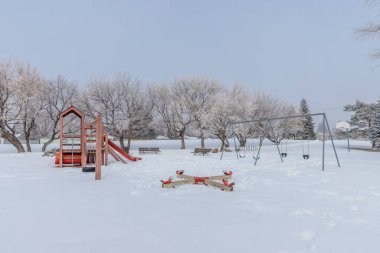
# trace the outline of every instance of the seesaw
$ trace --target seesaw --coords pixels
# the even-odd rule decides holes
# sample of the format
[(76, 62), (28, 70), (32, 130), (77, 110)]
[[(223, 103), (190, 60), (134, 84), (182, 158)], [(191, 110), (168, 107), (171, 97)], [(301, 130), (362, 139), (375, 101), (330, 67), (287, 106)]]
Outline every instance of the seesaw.
[[(201, 177), (192, 176), (184, 174), (184, 170), (177, 170), (176, 172), (177, 178), (183, 179), (181, 180), (173, 181), (173, 177), (171, 177), (167, 180), (161, 180), (162, 186), (164, 188), (174, 188), (181, 185), (191, 184), (210, 185), (218, 188), (225, 191), (233, 191), (233, 187), (235, 183), (231, 182), (231, 183), (227, 181), (232, 177), (232, 171), (224, 171), (224, 175), (217, 176)], [(220, 180), (223, 182), (218, 182), (218, 180)]]

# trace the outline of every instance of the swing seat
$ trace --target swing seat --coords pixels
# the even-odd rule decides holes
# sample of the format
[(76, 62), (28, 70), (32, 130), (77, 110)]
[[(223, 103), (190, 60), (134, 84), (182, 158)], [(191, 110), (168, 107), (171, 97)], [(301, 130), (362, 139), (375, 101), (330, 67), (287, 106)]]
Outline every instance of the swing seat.
[(309, 155), (305, 154), (303, 155), (303, 159), (307, 160), (308, 158), (309, 160)]
[(282, 158), (283, 157), (287, 157), (287, 153), (281, 153)]

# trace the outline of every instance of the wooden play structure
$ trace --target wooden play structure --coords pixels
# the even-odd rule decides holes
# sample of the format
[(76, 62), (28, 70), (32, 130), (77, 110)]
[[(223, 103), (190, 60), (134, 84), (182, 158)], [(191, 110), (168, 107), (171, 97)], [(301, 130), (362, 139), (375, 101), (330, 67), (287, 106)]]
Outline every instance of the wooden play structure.
[(61, 168), (64, 167), (80, 167), (84, 171), (95, 171), (95, 180), (101, 180), (101, 165), (108, 166), (108, 154), (112, 155), (117, 161), (126, 162), (123, 157), (134, 162), (142, 159), (140, 158), (131, 156), (125, 152), (108, 138), (108, 134), (104, 132), (104, 127), (102, 121), (102, 115), (100, 114), (91, 122), (85, 122), (85, 115), (73, 105), (60, 114), (60, 146), (56, 153), (55, 164)]
[[(188, 184), (195, 184), (210, 185), (218, 188), (225, 191), (233, 191), (234, 182), (231, 183), (227, 180), (232, 177), (232, 171), (226, 171), (225, 170), (224, 175), (219, 176), (201, 177), (197, 177), (184, 174), (184, 170), (177, 170), (176, 172), (177, 178), (183, 179), (184, 180), (173, 181), (173, 178), (171, 177), (167, 180), (161, 180), (162, 186), (164, 188), (174, 188), (177, 186)], [(217, 182), (217, 180), (222, 180), (222, 182)]]

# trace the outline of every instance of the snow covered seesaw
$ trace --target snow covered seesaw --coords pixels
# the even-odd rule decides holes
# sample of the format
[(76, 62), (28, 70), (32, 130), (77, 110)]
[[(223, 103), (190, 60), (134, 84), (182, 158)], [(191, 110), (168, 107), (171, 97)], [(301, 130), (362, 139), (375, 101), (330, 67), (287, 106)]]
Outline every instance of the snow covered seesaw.
[[(177, 178), (180, 178), (184, 180), (173, 181), (173, 177), (171, 177), (167, 180), (161, 180), (162, 186), (164, 188), (174, 188), (177, 186), (189, 184), (195, 184), (210, 185), (218, 188), (225, 191), (233, 191), (233, 187), (235, 183), (231, 182), (231, 183), (227, 180), (232, 177), (232, 171), (224, 171), (224, 175), (217, 176), (201, 177), (192, 176), (184, 174), (184, 170), (177, 170), (176, 172)], [(220, 180), (223, 182), (218, 182), (218, 180)]]

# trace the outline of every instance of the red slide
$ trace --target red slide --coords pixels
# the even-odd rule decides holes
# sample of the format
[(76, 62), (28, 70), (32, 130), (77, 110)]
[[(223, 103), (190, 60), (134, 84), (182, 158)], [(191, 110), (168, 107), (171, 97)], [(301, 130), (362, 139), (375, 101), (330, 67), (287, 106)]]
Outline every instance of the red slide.
[(134, 161), (142, 160), (142, 158), (137, 157), (133, 157), (129, 155), (129, 154), (125, 152), (118, 146), (110, 140), (108, 140), (108, 145), (115, 150), (120, 154), (129, 160)]

